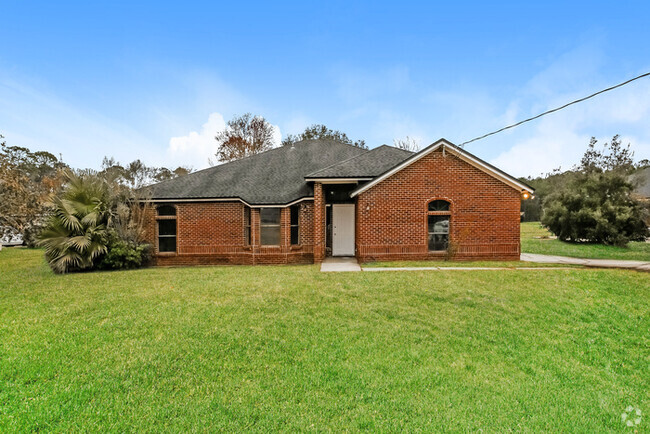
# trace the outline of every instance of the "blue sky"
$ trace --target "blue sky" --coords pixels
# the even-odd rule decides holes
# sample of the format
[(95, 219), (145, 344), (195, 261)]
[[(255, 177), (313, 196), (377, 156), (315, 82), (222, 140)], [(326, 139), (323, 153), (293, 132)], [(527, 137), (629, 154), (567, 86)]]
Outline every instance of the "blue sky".
[[(42, 2), (2, 0), (0, 20), (3, 35), (0, 41), (0, 131), (9, 143), (62, 154), (64, 160), (75, 167), (99, 167), (104, 154), (125, 162), (139, 158), (150, 164), (173, 166), (184, 163), (198, 169), (207, 166), (207, 157), (217, 149), (212, 136), (234, 115), (249, 112), (262, 115), (278, 128), (278, 136), (299, 132), (312, 123), (324, 123), (374, 147), (409, 135), (426, 145), (441, 137), (459, 143), (650, 70), (650, 25), (650, 4), (642, 2), (501, 2), (324, 2), (320, 5), (309, 2)], [(650, 79), (643, 80), (511, 131), (469, 145), (466, 149), (517, 176), (536, 175), (559, 166), (567, 168), (578, 161), (591, 135), (605, 141), (618, 132), (631, 144), (638, 158), (650, 158)]]

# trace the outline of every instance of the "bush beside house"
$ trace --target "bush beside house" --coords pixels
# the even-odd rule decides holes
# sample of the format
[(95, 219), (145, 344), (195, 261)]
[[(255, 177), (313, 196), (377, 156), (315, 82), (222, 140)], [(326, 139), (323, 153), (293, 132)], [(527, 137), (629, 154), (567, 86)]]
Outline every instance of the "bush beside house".
[(596, 148), (597, 141), (593, 136), (579, 165), (571, 171), (547, 177), (548, 194), (542, 200), (543, 213), (541, 221), (562, 241), (587, 242), (624, 246), (630, 241), (643, 240), (650, 235), (646, 224), (648, 211), (634, 194), (635, 188), (632, 173), (648, 164), (647, 160), (635, 164), (630, 145), (622, 146), (618, 134), (600, 150)]
[(101, 175), (91, 171), (67, 172), (65, 185), (61, 193), (53, 198), (51, 202), (52, 213), (39, 237), (38, 244), (45, 248), (45, 255), (49, 265), (55, 273), (63, 273), (96, 269), (110, 269), (133, 268), (146, 264), (149, 249), (141, 240), (142, 229), (138, 227), (141, 223), (142, 205), (136, 201), (133, 190), (111, 182)]

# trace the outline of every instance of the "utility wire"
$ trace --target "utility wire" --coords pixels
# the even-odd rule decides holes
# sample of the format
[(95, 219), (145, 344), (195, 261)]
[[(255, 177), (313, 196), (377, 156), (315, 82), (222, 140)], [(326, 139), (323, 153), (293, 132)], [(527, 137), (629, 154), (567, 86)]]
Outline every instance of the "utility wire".
[(530, 118), (518, 122), (507, 126), (500, 129), (472, 139), (464, 142), (458, 146), (462, 147), (467, 144), (480, 140), (508, 129), (513, 128), (551, 113), (556, 112), (574, 104), (587, 100), (601, 94), (623, 86), (644, 77), (650, 76), (650, 72), (648, 72), (608, 88), (602, 90), (580, 99), (575, 100), (564, 105), (547, 111)]

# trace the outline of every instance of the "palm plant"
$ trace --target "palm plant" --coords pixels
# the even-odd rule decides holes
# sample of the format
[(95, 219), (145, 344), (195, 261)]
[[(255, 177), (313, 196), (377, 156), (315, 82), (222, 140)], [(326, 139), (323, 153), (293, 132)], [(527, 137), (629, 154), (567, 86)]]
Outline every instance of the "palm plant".
[(40, 235), (38, 244), (45, 248), (45, 256), (50, 266), (55, 273), (61, 273), (92, 268), (95, 260), (107, 251), (108, 228), (111, 218), (111, 192), (107, 181), (92, 171), (84, 171), (76, 174), (71, 172), (66, 173), (67, 182), (62, 194), (52, 199), (51, 203), (53, 211), (46, 227)]

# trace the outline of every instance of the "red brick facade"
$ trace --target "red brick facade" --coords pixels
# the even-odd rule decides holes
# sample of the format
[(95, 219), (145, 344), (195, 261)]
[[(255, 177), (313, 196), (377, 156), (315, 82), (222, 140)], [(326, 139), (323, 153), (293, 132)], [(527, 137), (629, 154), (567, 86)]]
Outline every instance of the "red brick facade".
[[(520, 252), (520, 192), (453, 155), (438, 149), (360, 194), (357, 199), (356, 228), (356, 250), (359, 261), (417, 259), (438, 259), (445, 257), (462, 260), (473, 259), (493, 259), (518, 260)], [(432, 253), (428, 252), (427, 207), (429, 201), (440, 199), (450, 202), (450, 250), (446, 253)]]
[[(493, 259), (518, 260), (520, 251), (519, 227), (520, 192), (448, 152), (436, 150), (356, 196), (356, 255), (360, 261), (449, 258), (462, 260), (473, 259)], [(251, 244), (245, 244), (244, 216), (246, 205), (239, 201), (225, 202), (181, 202), (172, 204), (176, 209), (176, 217), (158, 217), (153, 215), (149, 218), (148, 235), (155, 247), (155, 264), (160, 265), (228, 264), (277, 264), (322, 262), (326, 251), (326, 200), (322, 183), (316, 182), (314, 186), (314, 199), (300, 202), (299, 223), (299, 245), (291, 245), (290, 208), (282, 207), (280, 225), (280, 246), (262, 246), (260, 242), (260, 208), (251, 208)], [(429, 201), (440, 199), (450, 202), (449, 247), (447, 252), (429, 252), (427, 222)], [(175, 219), (177, 229), (176, 252), (158, 253), (157, 219)]]
[(175, 219), (172, 217), (156, 217), (154, 211), (148, 220), (148, 237), (154, 246), (154, 264), (161, 265), (268, 264), (313, 263), (313, 241), (314, 237), (313, 204), (310, 200), (299, 203), (299, 245), (290, 245), (290, 211), (288, 207), (281, 209), (280, 235), (281, 240), (279, 246), (262, 246), (260, 242), (260, 210), (255, 208), (251, 208), (251, 244), (246, 246), (244, 231), (244, 210), (246, 206), (240, 202), (184, 202), (173, 204), (176, 209), (176, 252), (159, 252), (157, 226), (157, 220)]

